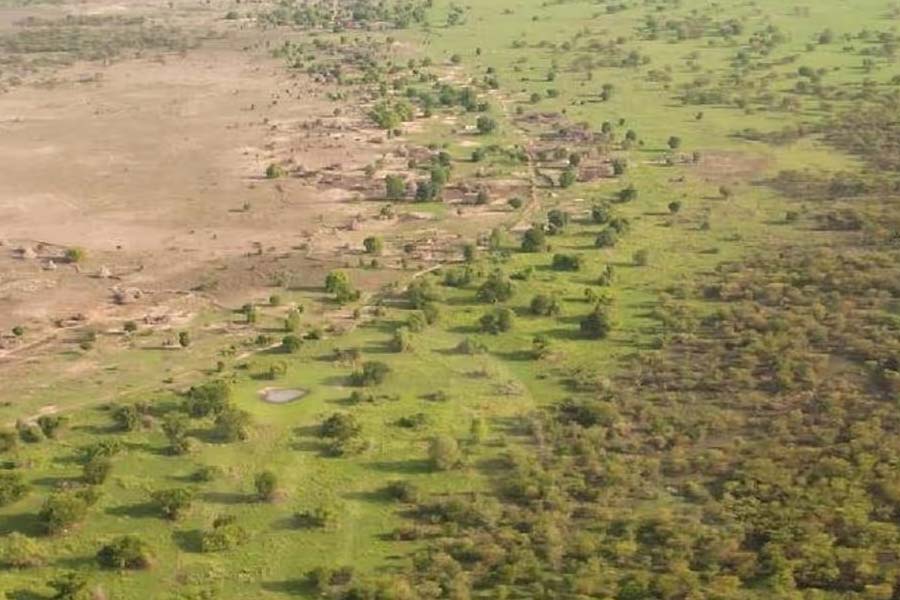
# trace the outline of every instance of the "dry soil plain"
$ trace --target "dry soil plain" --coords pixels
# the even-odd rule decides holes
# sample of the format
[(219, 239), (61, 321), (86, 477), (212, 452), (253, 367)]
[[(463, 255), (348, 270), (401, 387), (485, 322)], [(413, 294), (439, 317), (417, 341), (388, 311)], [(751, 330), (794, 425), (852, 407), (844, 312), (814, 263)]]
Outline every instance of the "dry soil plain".
[(0, 596), (11, 600), (316, 598), (375, 599), (899, 599), (900, 595), (900, 71), (900, 5), (888, 1), (822, 2), (659, 0), (446, 2), (442, 0), (211, 1), (0, 0)]

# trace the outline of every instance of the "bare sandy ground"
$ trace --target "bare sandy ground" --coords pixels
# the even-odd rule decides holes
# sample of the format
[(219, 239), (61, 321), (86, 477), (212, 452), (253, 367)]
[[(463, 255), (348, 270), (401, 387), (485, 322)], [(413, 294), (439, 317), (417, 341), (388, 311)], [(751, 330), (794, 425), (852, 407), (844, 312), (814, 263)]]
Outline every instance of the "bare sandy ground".
[[(54, 86), (26, 85), (0, 96), (0, 270), (0, 332), (21, 324), (34, 330), (76, 312), (94, 316), (108, 313), (112, 287), (137, 288), (147, 292), (191, 289), (207, 280), (211, 266), (239, 261), (264, 249), (268, 252), (291, 251), (329, 225), (346, 222), (353, 209), (340, 205), (341, 194), (325, 192), (299, 179), (265, 180), (262, 176), (269, 162), (291, 158), (305, 169), (316, 170), (335, 163), (362, 166), (378, 155), (378, 150), (360, 143), (361, 136), (309, 131), (300, 125), (310, 120), (332, 118), (333, 104), (321, 99), (302, 78), (287, 74), (281, 63), (262, 52), (242, 50), (254, 41), (252, 27), (185, 53), (126, 60), (107, 66), (87, 62), (57, 72)], [(77, 268), (57, 258), (69, 247), (83, 247), (88, 259)], [(223, 282), (222, 293), (241, 292), (242, 282)], [(320, 236), (322, 244), (338, 244), (335, 236)], [(100, 3), (98, 9), (115, 10), (109, 3)]]

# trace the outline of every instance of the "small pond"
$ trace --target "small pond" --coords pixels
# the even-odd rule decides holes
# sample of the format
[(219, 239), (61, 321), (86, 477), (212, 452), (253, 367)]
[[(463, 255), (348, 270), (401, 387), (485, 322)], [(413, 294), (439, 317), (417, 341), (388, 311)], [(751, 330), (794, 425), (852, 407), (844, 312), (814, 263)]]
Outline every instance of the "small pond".
[(260, 391), (260, 395), (263, 401), (272, 404), (285, 404), (293, 402), (307, 395), (309, 391), (302, 389), (270, 388), (266, 388)]

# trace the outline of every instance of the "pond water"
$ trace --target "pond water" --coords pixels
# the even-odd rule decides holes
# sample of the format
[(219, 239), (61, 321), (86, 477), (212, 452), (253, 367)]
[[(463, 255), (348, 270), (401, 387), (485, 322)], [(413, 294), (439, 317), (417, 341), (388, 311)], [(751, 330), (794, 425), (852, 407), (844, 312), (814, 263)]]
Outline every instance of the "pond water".
[(261, 397), (265, 402), (273, 404), (286, 404), (297, 400), (307, 395), (308, 391), (301, 389), (267, 388), (260, 392)]

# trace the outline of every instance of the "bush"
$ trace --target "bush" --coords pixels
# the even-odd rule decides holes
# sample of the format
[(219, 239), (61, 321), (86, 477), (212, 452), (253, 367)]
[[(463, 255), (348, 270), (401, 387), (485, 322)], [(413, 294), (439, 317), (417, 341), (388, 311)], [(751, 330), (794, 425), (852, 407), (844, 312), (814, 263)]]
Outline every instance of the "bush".
[(94, 457), (83, 465), (83, 478), (84, 482), (90, 485), (99, 485), (105, 482), (109, 475), (112, 469), (112, 463), (108, 458), (100, 457)]
[(639, 249), (633, 253), (633, 261), (636, 266), (645, 266), (649, 264), (649, 251), (646, 249)]
[(294, 521), (297, 527), (302, 528), (324, 528), (332, 524), (336, 521), (336, 513), (327, 507), (320, 506), (310, 509), (305, 509), (299, 510), (294, 513)]
[(30, 422), (20, 421), (16, 423), (16, 427), (19, 438), (23, 442), (31, 444), (43, 441), (45, 437), (42, 430), (38, 424)]
[(522, 207), (525, 201), (520, 197), (513, 197), (508, 200), (507, 203), (510, 207), (514, 209), (518, 209)]
[(14, 451), (18, 448), (19, 436), (17, 432), (9, 430), (0, 430), (0, 453), (9, 453)]
[(252, 416), (246, 411), (232, 407), (230, 407), (218, 414), (215, 420), (215, 435), (222, 441), (228, 443), (236, 442), (246, 440), (249, 436), (249, 429), (252, 424)]
[(95, 557), (102, 567), (116, 569), (144, 569), (151, 566), (153, 557), (152, 553), (148, 545), (138, 537), (131, 535), (126, 535), (117, 538), (100, 549)]
[(362, 364), (361, 369), (351, 374), (350, 379), (351, 385), (358, 387), (365, 387), (382, 384), (390, 372), (390, 367), (384, 363), (375, 361), (368, 361)]
[(112, 416), (119, 429), (123, 431), (134, 431), (139, 427), (141, 420), (141, 416), (136, 406), (132, 405), (122, 405), (117, 407), (113, 411)]
[(466, 337), (455, 347), (455, 352), (460, 354), (471, 355), (484, 354), (487, 350), (486, 346), (477, 339)]
[(598, 248), (609, 248), (614, 247), (618, 240), (618, 235), (615, 229), (608, 227), (598, 234), (595, 239), (595, 246)]
[(334, 295), (337, 302), (342, 304), (359, 299), (360, 295), (359, 291), (355, 290), (351, 283), (348, 275), (344, 271), (336, 270), (331, 272), (326, 276), (325, 285), (326, 291)]
[(56, 591), (51, 600), (86, 600), (88, 581), (86, 574), (78, 572), (65, 572), (56, 577), (48, 582), (47, 585)]
[(423, 313), (412, 313), (407, 319), (406, 325), (405, 329), (413, 333), (420, 333), (426, 328), (427, 324), (426, 318)]
[(637, 199), (638, 195), (638, 191), (633, 185), (629, 185), (629, 186), (618, 191), (617, 198), (619, 202), (624, 203), (632, 201)]
[(19, 532), (11, 532), (0, 543), (0, 562), (10, 567), (19, 569), (39, 567), (47, 563), (46, 552), (41, 544), (37, 541)]
[(363, 242), (365, 250), (367, 254), (378, 255), (382, 254), (384, 245), (383, 241), (380, 237), (374, 236), (369, 236)]
[(451, 287), (464, 287), (470, 284), (475, 278), (475, 270), (470, 266), (466, 266), (461, 268), (455, 268), (447, 269), (444, 274), (444, 285)]
[(560, 271), (579, 271), (583, 264), (583, 258), (581, 255), (569, 254), (554, 254), (551, 266), (553, 270)]
[(491, 303), (504, 302), (512, 298), (514, 293), (514, 286), (507, 276), (500, 270), (498, 269), (493, 271), (479, 288), (476, 295), (477, 299), (482, 302)]
[(261, 501), (270, 502), (275, 498), (277, 492), (278, 480), (276, 475), (272, 471), (268, 471), (259, 472), (255, 477), (254, 482), (254, 486), (257, 494), (257, 498)]
[(601, 339), (607, 337), (611, 329), (611, 325), (609, 316), (607, 312), (601, 305), (597, 305), (580, 323), (580, 329), (583, 335), (591, 339)]
[(362, 431), (362, 426), (352, 414), (336, 412), (329, 417), (320, 425), (319, 434), (322, 437), (341, 440), (346, 440), (360, 435)]
[(561, 307), (557, 298), (553, 296), (544, 294), (538, 294), (532, 298), (530, 305), (530, 310), (532, 314), (540, 316), (555, 316), (559, 315), (561, 311)]
[(535, 225), (525, 232), (521, 244), (521, 249), (526, 252), (544, 252), (547, 248), (546, 235), (543, 228), (537, 225)]
[(56, 439), (68, 423), (67, 417), (60, 415), (43, 415), (38, 418), (36, 422), (44, 436), (49, 439)]
[(290, 334), (283, 337), (281, 345), (281, 350), (286, 353), (291, 354), (296, 353), (302, 346), (303, 342), (301, 338), (294, 334)]
[(548, 212), (548, 223), (550, 232), (554, 234), (561, 233), (569, 223), (570, 217), (567, 212), (558, 209), (554, 209)]
[(497, 129), (497, 123), (495, 119), (486, 115), (482, 115), (477, 118), (476, 122), (476, 126), (479, 133), (483, 135), (489, 134), (493, 132)]
[(407, 481), (397, 480), (389, 483), (385, 489), (386, 493), (391, 499), (411, 504), (419, 502), (420, 494), (418, 488), (412, 483)]
[(244, 528), (237, 524), (235, 517), (230, 515), (224, 515), (216, 518), (213, 523), (212, 529), (204, 531), (201, 536), (201, 551), (207, 553), (224, 551), (232, 549), (245, 543), (249, 539), (249, 535)]
[(11, 504), (21, 499), (28, 493), (29, 487), (25, 482), (21, 473), (17, 471), (2, 471), (0, 474), (0, 507)]
[(495, 335), (508, 331), (513, 327), (514, 314), (512, 310), (504, 307), (505, 308), (499, 308), (484, 315), (480, 318), (479, 323), (481, 331)]
[(38, 518), (47, 533), (53, 535), (62, 533), (81, 522), (86, 516), (90, 505), (89, 498), (77, 492), (66, 491), (52, 494), (45, 501), (38, 514)]
[(271, 179), (275, 179), (284, 176), (284, 169), (279, 165), (275, 163), (270, 163), (266, 169), (265, 174), (266, 178)]
[(421, 309), (427, 304), (440, 300), (440, 294), (433, 284), (431, 279), (422, 278), (420, 277), (411, 282), (408, 286), (405, 293), (407, 299), (413, 308)]
[(66, 249), (65, 254), (65, 258), (67, 262), (72, 263), (79, 263), (83, 262), (86, 258), (86, 253), (84, 249), (77, 247)]
[(614, 278), (614, 270), (611, 265), (607, 265), (601, 273), (598, 279), (597, 285), (601, 286), (606, 287), (610, 286), (613, 282)]
[(568, 188), (575, 184), (577, 180), (576, 172), (573, 168), (569, 167), (564, 170), (561, 174), (558, 181), (559, 187), (564, 188)]
[(170, 520), (176, 520), (182, 516), (191, 507), (194, 495), (191, 490), (184, 488), (171, 488), (173, 489), (159, 490), (151, 493), (151, 499), (158, 507), (163, 516)]
[(410, 351), (412, 348), (412, 336), (409, 329), (406, 327), (399, 327), (394, 332), (392, 338), (389, 343), (389, 347), (391, 351), (399, 353)]
[(292, 333), (296, 333), (299, 329), (302, 323), (301, 312), (295, 309), (291, 309), (284, 321), (284, 331)]
[(95, 458), (110, 458), (120, 453), (123, 449), (123, 445), (121, 441), (117, 439), (102, 439), (81, 449), (84, 460), (89, 461)]
[(429, 458), (431, 465), (434, 470), (443, 471), (454, 469), (460, 465), (462, 461), (462, 455), (458, 443), (454, 438), (447, 435), (440, 435), (432, 439), (429, 448)]
[(201, 418), (220, 413), (230, 404), (231, 390), (229, 384), (222, 380), (214, 380), (198, 386), (194, 386), (189, 389), (186, 395), (185, 409), (190, 416), (196, 418)]
[(399, 200), (405, 198), (407, 188), (405, 179), (399, 175), (388, 175), (385, 177), (386, 191), (386, 198), (390, 200)]
[(177, 412), (171, 412), (165, 415), (162, 425), (162, 429), (169, 442), (172, 453), (178, 455), (187, 453), (190, 448), (190, 441), (187, 436), (189, 425), (187, 417), (181, 413)]

